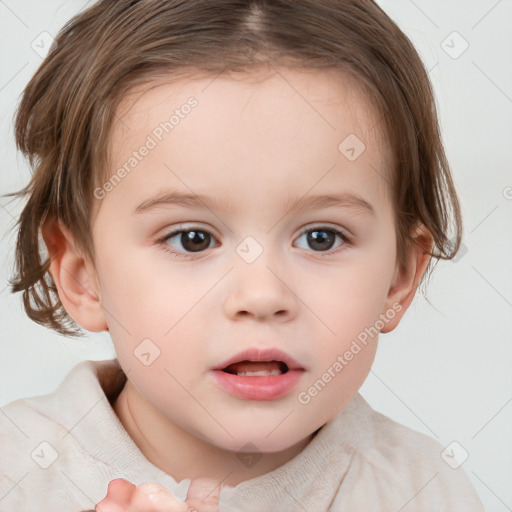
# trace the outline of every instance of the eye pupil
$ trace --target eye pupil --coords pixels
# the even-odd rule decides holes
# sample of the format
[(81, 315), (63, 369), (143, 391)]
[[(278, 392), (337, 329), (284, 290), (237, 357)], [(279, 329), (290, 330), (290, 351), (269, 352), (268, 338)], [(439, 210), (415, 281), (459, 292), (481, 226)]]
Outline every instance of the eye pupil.
[[(165, 240), (169, 245), (173, 246), (172, 240), (174, 239), (182, 248), (177, 247), (174, 252), (183, 253), (197, 253), (202, 252), (210, 248), (213, 237), (209, 232), (202, 230), (189, 229), (179, 231), (167, 236)], [(306, 242), (307, 247), (302, 246), (305, 249), (309, 248), (317, 252), (329, 252), (336, 244), (336, 239), (341, 238), (341, 245), (345, 244), (346, 240), (342, 233), (332, 229), (318, 229), (312, 229), (303, 232), (301, 238), (306, 237)]]
[(208, 248), (210, 244), (210, 235), (202, 231), (194, 231), (190, 231), (182, 232), (181, 237), (181, 244), (187, 251), (192, 252), (198, 252), (204, 250)]
[(325, 230), (313, 230), (308, 233), (308, 243), (313, 249), (324, 250), (329, 250), (334, 245), (335, 241), (335, 235), (333, 232)]

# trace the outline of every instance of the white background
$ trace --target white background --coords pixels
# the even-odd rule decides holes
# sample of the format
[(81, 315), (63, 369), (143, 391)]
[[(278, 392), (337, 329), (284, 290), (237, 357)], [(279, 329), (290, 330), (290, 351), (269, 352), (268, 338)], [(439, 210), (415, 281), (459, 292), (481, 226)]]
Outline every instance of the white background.
[[(439, 262), (424, 296), (419, 294), (398, 329), (381, 337), (376, 363), (361, 392), (374, 408), (400, 422), (437, 439), (444, 446), (456, 440), (470, 455), (463, 465), (488, 511), (512, 511), (512, 236), (512, 0), (380, 0), (380, 4), (414, 42), (425, 63), (435, 87), (446, 148), (462, 204), (465, 224), (464, 245), (468, 251), (456, 262)], [(22, 206), (3, 197), (0, 201), (0, 254), (2, 259), (0, 289), (1, 354), (0, 361), (0, 405), (21, 397), (52, 392), (72, 366), (83, 359), (103, 359), (115, 356), (107, 333), (91, 334), (80, 340), (69, 340), (31, 322), (23, 311), (20, 298), (9, 292), (8, 279), (12, 274), (15, 230), (11, 230)], [(0, 141), (0, 195), (17, 190), (28, 182), (29, 168), (15, 150), (12, 118), (20, 93), (42, 60), (30, 45), (45, 31), (54, 36), (67, 20), (86, 5), (85, 1), (70, 0), (22, 1), (0, 0)], [(456, 55), (464, 48), (465, 40), (470, 47), (456, 59), (448, 55), (443, 48)]]

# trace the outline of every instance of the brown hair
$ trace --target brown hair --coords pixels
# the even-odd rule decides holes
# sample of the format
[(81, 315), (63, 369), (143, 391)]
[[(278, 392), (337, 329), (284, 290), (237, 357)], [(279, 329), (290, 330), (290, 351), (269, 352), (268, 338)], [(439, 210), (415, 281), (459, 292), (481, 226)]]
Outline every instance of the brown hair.
[[(307, 69), (340, 69), (356, 77), (377, 109), (382, 127), (394, 155), (394, 167), (390, 180), (396, 211), (397, 248), (399, 260), (403, 264), (413, 226), (422, 224), (433, 236), (432, 257), (450, 259), (456, 254), (461, 240), (461, 220), (460, 209), (442, 144), (432, 88), (426, 71), (411, 42), (390, 18), (371, 0), (102, 0), (68, 22), (58, 35), (48, 55), (25, 89), (16, 116), (16, 140), (18, 148), (27, 156), (34, 171), (30, 183), (23, 189), (10, 195), (29, 196), (21, 215), (16, 250), (17, 273), (12, 282), (12, 292), (23, 291), (24, 308), (30, 318), (63, 334), (78, 336), (81, 332), (60, 303), (55, 284), (49, 272), (50, 260), (42, 258), (40, 238), (42, 224), (50, 219), (59, 219), (69, 229), (85, 255), (94, 261), (90, 222), (94, 188), (108, 172), (109, 136), (119, 102), (136, 86), (187, 71), (200, 71), (215, 75), (229, 71), (250, 71), (267, 64)], [(450, 239), (448, 232), (454, 228), (454, 237)]]

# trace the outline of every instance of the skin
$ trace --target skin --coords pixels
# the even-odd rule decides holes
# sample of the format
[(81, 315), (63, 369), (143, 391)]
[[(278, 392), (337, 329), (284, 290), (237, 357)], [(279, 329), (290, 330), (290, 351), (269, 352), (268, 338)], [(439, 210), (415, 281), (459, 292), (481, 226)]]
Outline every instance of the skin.
[(109, 484), (107, 495), (94, 509), (98, 512), (217, 512), (219, 503), (220, 486), (213, 481), (204, 478), (192, 480), (185, 503), (178, 499), (161, 485), (153, 482), (141, 484), (137, 486), (123, 479), (116, 479)]
[[(431, 239), (423, 229), (410, 234), (418, 242), (410, 247), (405, 268), (398, 267), (393, 205), (389, 188), (392, 158), (379, 128), (379, 117), (352, 79), (339, 73), (287, 69), (239, 76), (198, 77), (157, 84), (129, 95), (120, 106), (111, 139), (113, 174), (154, 130), (193, 95), (199, 103), (120, 183), (95, 203), (92, 217), (95, 265), (82, 255), (68, 229), (56, 222), (49, 222), (42, 231), (53, 258), (51, 271), (66, 310), (75, 321), (89, 331), (109, 330), (121, 365), (129, 380), (114, 405), (116, 414), (145, 457), (176, 479), (207, 477), (230, 486), (268, 472), (292, 459), (311, 441), (313, 433), (340, 412), (356, 394), (370, 370), (377, 346), (376, 336), (307, 405), (298, 402), (297, 394), (308, 389), (350, 346), (355, 337), (399, 304), (402, 308), (387, 321), (380, 332), (393, 331), (410, 304), (427, 265)], [(216, 385), (209, 370), (247, 347), (277, 347), (294, 357), (305, 369), (297, 386), (287, 395), (275, 401), (251, 401), (234, 398)], [(140, 214), (132, 213), (138, 204), (168, 189), (209, 196), (225, 204), (198, 208), (166, 204)], [(305, 196), (334, 194), (357, 194), (371, 205), (373, 213), (359, 206), (332, 206), (292, 212), (287, 204)], [(167, 241), (157, 241), (174, 230), (188, 228), (212, 233), (210, 247), (201, 252), (186, 253), (179, 236)], [(309, 246), (305, 229), (336, 229), (349, 235), (348, 241), (335, 237), (334, 247), (323, 250)], [(337, 148), (349, 134), (356, 134), (367, 148), (355, 161), (350, 161)], [(236, 247), (249, 235), (264, 249), (261, 255), (250, 265), (237, 254)], [(133, 354), (141, 341), (150, 338), (161, 354), (147, 367)], [(236, 456), (247, 442), (255, 446), (261, 458), (249, 468)]]

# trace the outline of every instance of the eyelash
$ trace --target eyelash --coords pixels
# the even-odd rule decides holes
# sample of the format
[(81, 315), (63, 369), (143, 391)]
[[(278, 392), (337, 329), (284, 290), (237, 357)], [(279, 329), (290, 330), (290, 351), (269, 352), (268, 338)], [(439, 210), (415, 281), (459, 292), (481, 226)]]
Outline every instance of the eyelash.
[[(197, 229), (193, 227), (189, 227), (191, 228), (175, 230), (165, 235), (157, 240), (157, 244), (161, 245), (164, 250), (173, 256), (179, 258), (192, 259), (192, 255), (199, 254), (206, 251), (202, 251), (183, 253), (172, 250), (167, 243), (169, 240), (178, 235), (192, 231), (198, 231), (196, 232), (206, 233), (215, 239), (214, 235), (204, 229)], [(299, 234), (298, 239), (307, 233), (317, 231), (325, 231), (333, 233), (341, 239), (343, 243), (340, 246), (333, 250), (323, 251), (311, 251), (323, 257), (331, 256), (338, 253), (346, 246), (351, 244), (351, 239), (344, 232), (337, 229), (325, 226), (316, 226), (311, 228), (305, 229)]]

